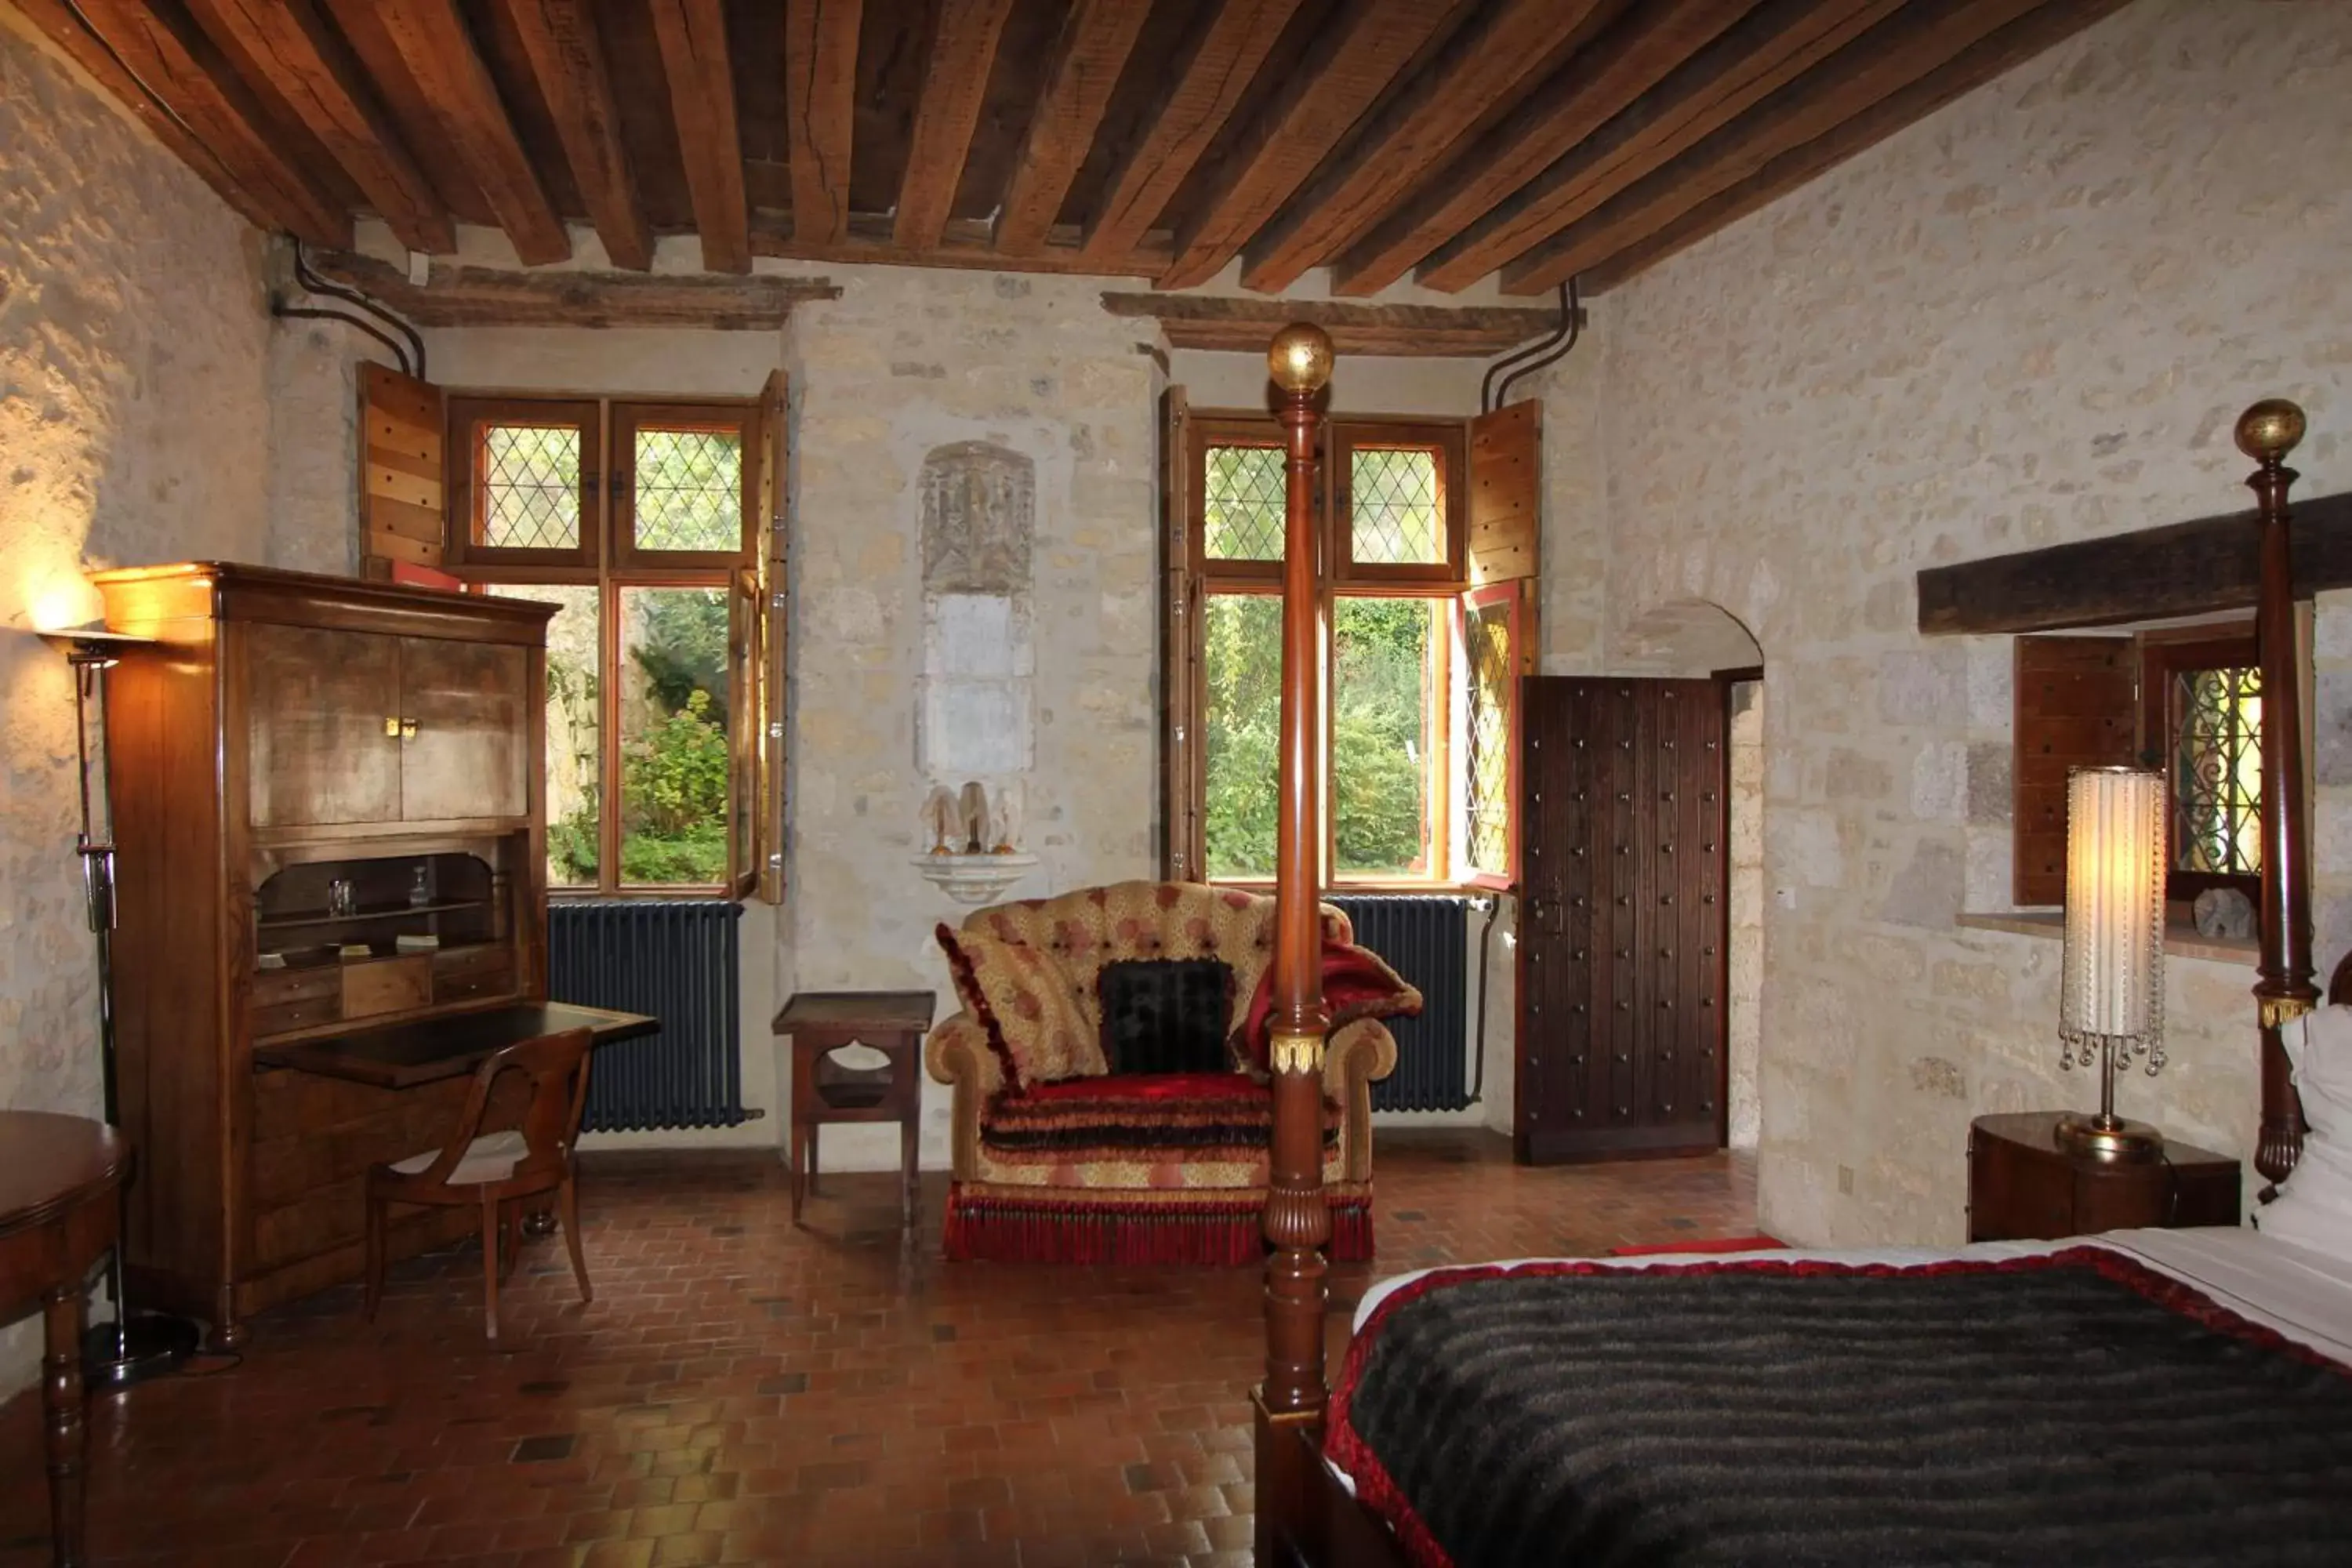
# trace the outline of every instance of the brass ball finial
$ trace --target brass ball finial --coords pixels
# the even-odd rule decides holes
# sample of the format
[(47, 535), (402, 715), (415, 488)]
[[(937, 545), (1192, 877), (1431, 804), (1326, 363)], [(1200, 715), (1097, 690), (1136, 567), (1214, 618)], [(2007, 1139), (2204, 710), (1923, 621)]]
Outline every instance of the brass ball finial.
[(2295, 403), (2275, 397), (2254, 403), (2240, 416), (2235, 427), (2235, 443), (2243, 454), (2265, 464), (2284, 458), (2303, 438), (2306, 426), (2305, 414)]
[(1290, 394), (1312, 394), (1327, 384), (1332, 373), (1335, 353), (1327, 331), (1310, 322), (1295, 322), (1282, 329), (1273, 339), (1267, 356), (1269, 374), (1276, 384)]

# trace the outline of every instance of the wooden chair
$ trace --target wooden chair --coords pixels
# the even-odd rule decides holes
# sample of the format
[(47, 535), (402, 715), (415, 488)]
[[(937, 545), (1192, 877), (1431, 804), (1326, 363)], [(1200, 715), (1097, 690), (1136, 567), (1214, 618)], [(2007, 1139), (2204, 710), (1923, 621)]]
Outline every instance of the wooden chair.
[[(366, 1196), (366, 1320), (373, 1322), (383, 1293), (386, 1209), (389, 1204), (480, 1205), (487, 1337), (495, 1342), (499, 1334), (499, 1286), (519, 1251), (520, 1199), (556, 1193), (562, 1226), (583, 1302), (593, 1300), (578, 1228), (574, 1152), (588, 1083), (591, 1032), (583, 1028), (519, 1042), (498, 1050), (478, 1068), (452, 1137), (440, 1148), (369, 1170)], [(508, 1071), (524, 1072), (531, 1080), (531, 1096), (519, 1130), (483, 1134), (479, 1131), (495, 1084)], [(501, 1262), (499, 1236), (504, 1231), (506, 1254)]]

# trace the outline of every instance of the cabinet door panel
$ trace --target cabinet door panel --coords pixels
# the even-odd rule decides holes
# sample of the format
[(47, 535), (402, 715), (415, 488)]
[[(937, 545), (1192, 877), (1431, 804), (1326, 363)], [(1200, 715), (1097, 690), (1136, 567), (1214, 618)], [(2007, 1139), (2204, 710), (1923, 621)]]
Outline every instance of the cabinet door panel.
[(529, 651), (519, 646), (406, 637), (401, 641), (402, 718), (415, 728), (401, 747), (402, 816), (410, 822), (524, 815), (528, 808), (527, 742)]
[(401, 815), (401, 758), (398, 740), (385, 734), (385, 721), (401, 712), (398, 640), (371, 634), (257, 623), (243, 627), (247, 679), (251, 822), (257, 827), (395, 821)]

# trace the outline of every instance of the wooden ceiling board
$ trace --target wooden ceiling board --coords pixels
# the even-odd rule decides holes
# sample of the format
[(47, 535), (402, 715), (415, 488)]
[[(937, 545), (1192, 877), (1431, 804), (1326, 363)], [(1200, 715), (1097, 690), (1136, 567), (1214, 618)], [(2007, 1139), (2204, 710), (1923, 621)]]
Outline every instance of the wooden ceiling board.
[(894, 215), (895, 240), (909, 249), (928, 249), (940, 243), (965, 168), (1004, 26), (1013, 8), (1013, 0), (940, 0)]
[[(1072, 0), (1056, 34), (1043, 54), (1036, 100), (1008, 180), (994, 233), (997, 247), (1011, 256), (1032, 255), (1043, 247), (1083, 163), (1149, 13), (1137, 0)], [(966, 208), (973, 198), (974, 174), (968, 169), (965, 191), (958, 205)], [(999, 75), (1005, 75), (1014, 49), (1001, 51)]]
[(785, 108), (784, 8), (779, 4), (751, 5), (730, 4), (727, 9), (729, 47), (734, 71), (738, 134), (741, 148), (746, 197), (751, 210), (782, 216), (791, 211), (790, 138)]
[(1075, 226), (1082, 233), (1091, 226), (1130, 149), (1142, 140), (1163, 107), (1169, 84), (1171, 64), (1187, 50), (1201, 24), (1202, 6), (1197, 0), (1157, 0), (1150, 5), (1104, 107), (1094, 137), (1085, 152), (1054, 222)]
[(681, 151), (671, 110), (668, 79), (646, 0), (593, 0), (604, 56), (613, 79), (621, 137), (649, 226), (656, 234), (691, 232), (694, 220)]
[(833, 244), (846, 237), (849, 218), (857, 57), (862, 20), (862, 0), (786, 0), (784, 14), (784, 100), (792, 222), (795, 239), (814, 247)]
[(375, 0), (319, 0), (322, 8), (361, 65), (405, 145), (415, 151), (419, 164), (445, 208), (460, 223), (496, 227), (498, 216), (461, 161), (449, 154), (441, 122), (393, 41)]
[(593, 10), (587, 0), (502, 0), (561, 139), (568, 170), (609, 258), (614, 266), (641, 271), (650, 267), (652, 238), (622, 135), (616, 100)]
[(459, 8), (525, 154), (556, 212), (566, 218), (586, 222), (592, 216), (586, 197), (572, 167), (553, 110), (543, 89), (510, 5), (504, 0), (459, 0)]
[(896, 208), (911, 142), (916, 107), (926, 74), (940, 0), (886, 0), (866, 7), (856, 47), (856, 90), (851, 154), (850, 210), (856, 214), (889, 214)]
[[(950, 211), (955, 218), (992, 220), (1004, 203), (1033, 120), (1044, 95), (1045, 73), (1069, 21), (1087, 7), (1074, 0), (1013, 0), (995, 47), (994, 56)], [(1129, 0), (1124, 9), (1139, 22), (1145, 5)]]
[(749, 208), (735, 97), (735, 79), (723, 0), (650, 0), (656, 39), (669, 83), (672, 110), (706, 271), (742, 273), (750, 271)]

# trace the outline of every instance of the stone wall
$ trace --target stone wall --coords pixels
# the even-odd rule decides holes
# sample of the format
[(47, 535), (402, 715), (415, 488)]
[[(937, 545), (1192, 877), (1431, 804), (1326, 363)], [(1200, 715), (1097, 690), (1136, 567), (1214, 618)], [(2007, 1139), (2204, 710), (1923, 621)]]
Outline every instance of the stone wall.
[[(2055, 1067), (2055, 942), (1954, 928), (1963, 903), (2006, 889), (2007, 639), (1923, 640), (1914, 629), (1919, 568), (2244, 507), (2231, 422), (2256, 396), (2293, 395), (2311, 411), (2313, 435), (2296, 458), (2307, 496), (2352, 487), (2352, 196), (2339, 173), (2352, 142), (2352, 10), (2240, 0), (2145, 0), (1595, 303), (1604, 352), (1551, 375), (1549, 668), (1630, 659), (1628, 631), (1661, 607), (1698, 600), (1726, 607), (1756, 634), (1767, 668), (1761, 1223), (1801, 1242), (1952, 1241), (1961, 1237), (1966, 1123), (1983, 1110), (2084, 1103), (2090, 1086)], [(2122, 1086), (2123, 1106), (2200, 1143), (2244, 1153), (2257, 1103), (2250, 967), (2176, 960), (2169, 983), (2170, 1070)], [(2321, 616), (2321, 864), (2341, 863), (2352, 768), (2326, 732), (2348, 718), (2343, 609)], [(2326, 959), (2347, 933), (2344, 877), (2321, 875)], [(1594, 569), (1606, 574), (1604, 633), (1586, 636)]]
[[(268, 554), (269, 322), (262, 308), (261, 237), (10, 16), (0, 22), (0, 682), (7, 717), (0, 728), (0, 1107), (98, 1114), (100, 1104), (94, 955), (72, 850), (77, 822), (73, 688), (63, 660), (28, 633), (34, 624), (75, 625), (99, 614), (84, 569), (191, 557), (263, 559)], [(29, 1381), (37, 1347), (37, 1322), (0, 1331), (0, 1396)]]

